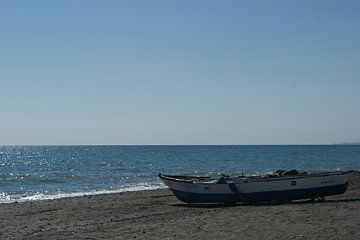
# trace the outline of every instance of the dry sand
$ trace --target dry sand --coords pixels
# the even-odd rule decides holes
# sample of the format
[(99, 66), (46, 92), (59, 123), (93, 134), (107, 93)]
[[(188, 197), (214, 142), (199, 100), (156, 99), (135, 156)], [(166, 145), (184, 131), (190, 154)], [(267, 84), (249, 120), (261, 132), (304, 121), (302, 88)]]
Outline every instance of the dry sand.
[(240, 204), (229, 207), (222, 205), (191, 205), (180, 203), (168, 189), (81, 197), (0, 205), (0, 239), (360, 239), (360, 173), (355, 173), (350, 179), (350, 185), (348, 190), (345, 194), (326, 198), (326, 202), (316, 202), (304, 201), (282, 205), (260, 204)]

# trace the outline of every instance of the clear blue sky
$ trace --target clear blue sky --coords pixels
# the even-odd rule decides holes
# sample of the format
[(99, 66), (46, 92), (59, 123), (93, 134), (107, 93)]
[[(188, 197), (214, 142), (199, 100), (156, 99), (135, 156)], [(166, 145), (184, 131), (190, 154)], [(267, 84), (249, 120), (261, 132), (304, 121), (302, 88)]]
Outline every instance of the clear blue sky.
[(309, 144), (360, 141), (360, 5), (359, 1), (203, 1), (78, 1), (32, 1), (0, 0), (0, 145), (25, 144)]

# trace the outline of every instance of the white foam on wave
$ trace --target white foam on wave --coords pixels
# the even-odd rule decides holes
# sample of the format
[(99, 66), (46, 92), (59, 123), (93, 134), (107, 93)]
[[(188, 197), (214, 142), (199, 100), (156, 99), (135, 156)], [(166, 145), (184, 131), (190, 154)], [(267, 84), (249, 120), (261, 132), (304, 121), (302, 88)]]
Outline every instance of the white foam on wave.
[(11, 197), (4, 192), (0, 192), (0, 203), (6, 203), (11, 202)]
[(9, 203), (23, 202), (30, 201), (49, 200), (65, 198), (74, 197), (89, 196), (107, 194), (111, 194), (125, 192), (135, 192), (137, 191), (152, 190), (168, 188), (164, 184), (160, 183), (156, 185), (141, 184), (121, 187), (115, 190), (98, 190), (83, 192), (63, 193), (49, 194), (37, 193), (33, 195), (27, 196), (12, 196), (5, 193), (0, 193), (0, 204)]

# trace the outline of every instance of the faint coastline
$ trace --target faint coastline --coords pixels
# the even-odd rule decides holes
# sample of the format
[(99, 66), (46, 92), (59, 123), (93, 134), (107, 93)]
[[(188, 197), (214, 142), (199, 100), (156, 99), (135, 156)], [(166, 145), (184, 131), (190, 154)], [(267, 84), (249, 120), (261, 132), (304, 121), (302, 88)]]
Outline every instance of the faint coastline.
[(341, 143), (335, 143), (332, 145), (360, 145), (360, 142), (343, 142)]

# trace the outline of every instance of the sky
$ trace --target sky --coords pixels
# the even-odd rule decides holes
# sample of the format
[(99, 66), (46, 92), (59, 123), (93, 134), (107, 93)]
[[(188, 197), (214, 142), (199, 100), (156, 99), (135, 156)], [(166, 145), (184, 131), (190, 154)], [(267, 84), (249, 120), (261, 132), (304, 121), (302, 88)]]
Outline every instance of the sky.
[(0, 0), (0, 145), (85, 144), (323, 144), (360, 141), (360, 1), (319, 1), (315, 0), (293, 1), (259, 1), (163, 0), (100, 1), (88, 0), (38, 1)]

